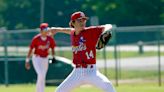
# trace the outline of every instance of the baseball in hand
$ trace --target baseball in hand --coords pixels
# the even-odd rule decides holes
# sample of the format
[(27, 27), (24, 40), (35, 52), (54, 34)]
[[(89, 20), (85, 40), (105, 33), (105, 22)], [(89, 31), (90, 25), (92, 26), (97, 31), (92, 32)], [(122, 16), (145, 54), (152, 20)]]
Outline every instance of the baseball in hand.
[(25, 67), (28, 71), (31, 67), (29, 62), (28, 62), (25, 63)]

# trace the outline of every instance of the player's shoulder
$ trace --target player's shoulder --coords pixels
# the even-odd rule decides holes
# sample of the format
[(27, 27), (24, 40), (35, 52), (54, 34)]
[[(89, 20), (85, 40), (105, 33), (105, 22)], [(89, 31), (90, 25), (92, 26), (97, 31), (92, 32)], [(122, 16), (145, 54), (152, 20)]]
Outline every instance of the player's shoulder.
[(33, 39), (37, 39), (40, 38), (41, 34), (38, 34), (34, 36)]
[(70, 33), (72, 35), (74, 35), (75, 29), (72, 29)]
[(95, 29), (97, 27), (95, 26), (90, 26), (85, 28), (87, 30)]
[(40, 34), (35, 35), (32, 39), (32, 42), (37, 42), (40, 38)]
[(103, 28), (100, 26), (89, 26), (91, 27), (87, 27), (84, 29), (88, 32), (94, 33), (93, 32), (93, 31), (96, 32), (98, 32), (98, 30), (102, 30)]
[(93, 30), (101, 28), (101, 26), (89, 26), (91, 27), (86, 27), (85, 30)]

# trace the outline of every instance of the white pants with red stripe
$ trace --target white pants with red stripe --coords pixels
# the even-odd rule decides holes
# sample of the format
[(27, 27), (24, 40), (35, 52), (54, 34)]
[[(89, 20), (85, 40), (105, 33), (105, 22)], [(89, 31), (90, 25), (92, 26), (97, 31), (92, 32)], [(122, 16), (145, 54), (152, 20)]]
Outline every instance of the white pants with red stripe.
[(74, 69), (71, 73), (57, 88), (56, 92), (70, 92), (75, 88), (80, 86), (81, 85), (86, 84), (90, 84), (95, 86), (101, 89), (105, 92), (115, 92), (115, 89), (113, 87), (111, 82), (102, 74), (96, 69), (96, 65), (93, 65), (93, 68), (87, 67), (89, 68), (74, 68)]
[(41, 58), (43, 57), (33, 55), (32, 59), (34, 68), (37, 74), (36, 90), (36, 92), (44, 92), (45, 84), (46, 76), (48, 68), (48, 58)]

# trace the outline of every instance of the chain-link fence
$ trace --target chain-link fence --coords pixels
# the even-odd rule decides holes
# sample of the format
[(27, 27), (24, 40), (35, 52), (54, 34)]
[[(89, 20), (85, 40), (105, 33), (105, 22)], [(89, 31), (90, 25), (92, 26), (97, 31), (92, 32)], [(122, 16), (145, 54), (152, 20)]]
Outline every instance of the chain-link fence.
[[(164, 39), (164, 26), (149, 26), (127, 27), (118, 27), (114, 26), (113, 34), (113, 38), (112, 39), (108, 44), (105, 49), (98, 51), (97, 52), (97, 66), (100, 70), (102, 72), (111, 80), (117, 85), (121, 83), (127, 83), (131, 84), (142, 83), (151, 83), (149, 82), (154, 83), (160, 85), (162, 85), (162, 81), (164, 81), (164, 56), (163, 58), (164, 52), (164, 47), (163, 43)], [(1, 29), (0, 32), (0, 58), (0, 67), (1, 65), (0, 74), (0, 83), (7, 83), (5, 84), (11, 83), (11, 79), (13, 78), (10, 77), (16, 77), (21, 72), (17, 72), (15, 71), (19, 71), (24, 68), (24, 63), (25, 57), (27, 54), (28, 49), (28, 45), (30, 44), (32, 38), (39, 32), (37, 29), (23, 30), (9, 30)], [(61, 56), (69, 59), (72, 60), (72, 56), (70, 40), (70, 36), (66, 34), (61, 33), (57, 33), (54, 37), (57, 44), (56, 50), (56, 54), (57, 56)], [(20, 61), (19, 64), (15, 65), (11, 63), (13, 61)], [(28, 79), (26, 75), (24, 74), (24, 79), (26, 83)], [(11, 66), (17, 66), (17, 68), (11, 68)], [(18, 81), (12, 81), (14, 83), (18, 83)], [(22, 73), (23, 75), (23, 70)], [(33, 74), (35, 73), (30, 73)]]
[(163, 58), (164, 52), (164, 45), (163, 47), (164, 41), (164, 34), (163, 36), (164, 30), (164, 26), (139, 26), (135, 27), (117, 27), (115, 31), (115, 37), (114, 42), (115, 50), (114, 55), (115, 69), (115, 73), (116, 85), (118, 85), (120, 83), (131, 83), (136, 84), (141, 83), (155, 83), (161, 86), (164, 78), (164, 56)]

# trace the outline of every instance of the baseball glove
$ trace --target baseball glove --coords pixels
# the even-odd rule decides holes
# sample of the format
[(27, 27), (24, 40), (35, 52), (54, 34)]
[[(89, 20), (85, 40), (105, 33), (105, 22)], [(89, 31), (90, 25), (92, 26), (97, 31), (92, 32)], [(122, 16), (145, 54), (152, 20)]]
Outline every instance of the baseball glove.
[(53, 59), (49, 59), (49, 63), (52, 64), (56, 63), (57, 62), (55, 58), (51, 58)]
[(103, 33), (100, 35), (100, 36), (96, 45), (96, 49), (100, 50), (101, 49), (105, 47), (109, 40), (112, 36), (111, 31), (107, 31)]

